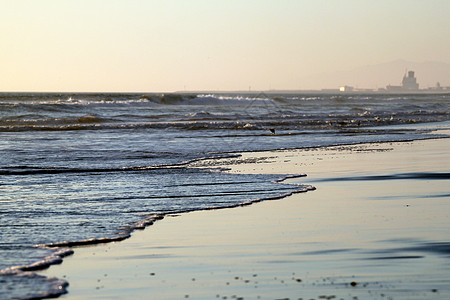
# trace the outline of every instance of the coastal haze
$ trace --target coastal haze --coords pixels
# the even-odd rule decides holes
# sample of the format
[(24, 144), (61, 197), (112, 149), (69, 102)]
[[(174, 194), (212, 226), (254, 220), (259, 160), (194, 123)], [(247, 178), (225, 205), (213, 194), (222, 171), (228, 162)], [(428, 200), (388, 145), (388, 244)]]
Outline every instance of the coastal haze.
[(300, 80), (304, 87), (308, 87), (312, 89), (320, 90), (324, 87), (330, 89), (345, 86), (351, 86), (357, 89), (377, 91), (381, 89), (385, 89), (387, 85), (401, 85), (403, 76), (409, 71), (414, 70), (420, 90), (432, 90), (436, 88), (438, 83), (442, 87), (450, 87), (450, 64), (439, 62), (415, 62), (398, 59), (393, 61), (379, 64), (365, 66), (349, 70), (322, 73), (306, 77)]
[(434, 87), (438, 81), (443, 86), (450, 86), (449, 66), (450, 62), (450, 28), (448, 18), (450, 2), (446, 0), (416, 1), (405, 0), (393, 1), (268, 1), (154, 1), (34, 1), (11, 1), (1, 0), (0, 31), (2, 38), (0, 61), (0, 91), (85, 92), (167, 92), (192, 90), (237, 91), (334, 89), (344, 85), (375, 89), (399, 84), (406, 69), (415, 71), (421, 88)]

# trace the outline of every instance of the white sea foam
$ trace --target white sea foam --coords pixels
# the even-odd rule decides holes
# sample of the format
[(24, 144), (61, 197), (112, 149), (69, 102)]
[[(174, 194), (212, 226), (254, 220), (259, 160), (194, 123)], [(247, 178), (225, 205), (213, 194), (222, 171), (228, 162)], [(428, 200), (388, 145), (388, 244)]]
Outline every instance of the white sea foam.
[(188, 162), (214, 157), (235, 157), (240, 151), (257, 151), (383, 141), (407, 140), (443, 136), (445, 131), (433, 132), (435, 127), (416, 125), (424, 122), (441, 121), (440, 129), (449, 127), (449, 98), (420, 95), (411, 100), (407, 97), (388, 99), (379, 95), (358, 97), (320, 95), (178, 94), (10, 94), (0, 94), (0, 176), (1, 188), (9, 192), (0, 194), (2, 221), (2, 242), (0, 246), (0, 268), (16, 274), (60, 263), (65, 253), (50, 253), (45, 249), (31, 247), (37, 244), (59, 248), (115, 241), (127, 238), (132, 231), (153, 224), (155, 216), (189, 211), (241, 206), (264, 200), (278, 199), (292, 193), (310, 190), (310, 186), (278, 184), (284, 179), (272, 182), (273, 176), (224, 174), (220, 169), (193, 169), (188, 167)]

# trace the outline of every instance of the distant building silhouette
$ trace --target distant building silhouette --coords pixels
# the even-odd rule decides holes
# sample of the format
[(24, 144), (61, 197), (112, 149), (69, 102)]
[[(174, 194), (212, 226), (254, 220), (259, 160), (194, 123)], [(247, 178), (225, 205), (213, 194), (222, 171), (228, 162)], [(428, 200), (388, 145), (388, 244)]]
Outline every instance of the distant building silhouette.
[(403, 77), (402, 84), (403, 89), (410, 90), (417, 90), (419, 89), (419, 85), (416, 81), (416, 79), (414, 76), (414, 71), (408, 71), (408, 75), (406, 78), (406, 75)]
[(345, 85), (346, 86), (340, 87), (340, 91), (343, 92), (353, 92), (355, 90), (354, 87)]
[(401, 86), (396, 86), (388, 85), (385, 89), (389, 92), (401, 92), (418, 91), (419, 89), (419, 85), (414, 75), (414, 71), (409, 71), (404, 75)]

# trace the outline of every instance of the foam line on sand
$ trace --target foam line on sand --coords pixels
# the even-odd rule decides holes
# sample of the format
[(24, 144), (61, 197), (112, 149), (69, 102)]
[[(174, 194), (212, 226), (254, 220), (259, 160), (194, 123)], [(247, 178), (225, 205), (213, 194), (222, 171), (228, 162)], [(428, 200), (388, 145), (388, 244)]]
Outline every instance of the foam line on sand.
[[(134, 231), (131, 238), (121, 242), (87, 247), (77, 247), (73, 256), (65, 258), (63, 264), (38, 272), (43, 275), (54, 276), (69, 282), (68, 293), (60, 299), (297, 299), (389, 299), (450, 299), (450, 239), (450, 195), (448, 177), (387, 179), (377, 180), (377, 176), (390, 176), (415, 173), (448, 174), (450, 165), (450, 138), (399, 143), (368, 144), (311, 149), (253, 153), (244, 153), (241, 157), (225, 158), (217, 162), (221, 167), (230, 168), (230, 172), (291, 174), (306, 173), (308, 177), (289, 178), (290, 182), (314, 185), (318, 190), (293, 195), (278, 201), (265, 201), (249, 206), (220, 210), (203, 211), (171, 215), (142, 231)], [(353, 177), (368, 177), (368, 180), (332, 180)], [(201, 167), (214, 162), (202, 161), (196, 166)]]

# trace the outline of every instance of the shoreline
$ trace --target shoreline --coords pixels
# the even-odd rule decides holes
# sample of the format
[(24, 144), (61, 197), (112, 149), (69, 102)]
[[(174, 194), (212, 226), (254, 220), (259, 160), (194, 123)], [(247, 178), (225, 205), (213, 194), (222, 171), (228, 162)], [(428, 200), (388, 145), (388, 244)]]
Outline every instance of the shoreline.
[[(343, 274), (346, 266), (338, 264), (338, 260), (352, 252), (348, 247), (335, 248), (330, 245), (323, 250), (317, 250), (313, 244), (336, 243), (334, 236), (308, 237), (314, 241), (310, 244), (302, 242), (294, 233), (308, 233), (308, 229), (299, 230), (298, 225), (302, 223), (302, 213), (309, 210), (315, 212), (322, 210), (322, 215), (331, 213), (308, 199), (328, 198), (330, 194), (315, 195), (318, 191), (292, 195), (278, 201), (264, 201), (250, 207), (243, 207), (236, 210), (214, 210), (191, 212), (176, 216), (168, 214), (163, 222), (157, 222), (145, 230), (133, 232), (132, 237), (122, 242), (86, 247), (77, 247), (73, 256), (65, 258), (63, 264), (37, 273), (47, 276), (53, 276), (69, 281), (68, 293), (60, 299), (116, 297), (134, 296), (139, 297), (150, 293), (159, 299), (168, 299), (188, 297), (209, 299), (218, 295), (222, 298), (258, 296), (262, 298), (269, 293), (268, 298), (284, 296), (281, 291), (288, 289), (292, 296), (299, 292), (312, 297), (339, 295), (333, 291), (358, 294), (369, 290), (381, 296), (382, 284), (376, 285), (373, 276), (361, 285), (354, 275), (341, 275), (327, 276), (334, 267)], [(230, 167), (232, 172), (247, 172), (281, 174), (306, 173), (308, 177), (292, 178), (288, 181), (324, 186), (324, 182), (313, 181), (319, 178), (329, 178), (332, 172), (349, 177), (359, 174), (372, 175), (383, 171), (416, 172), (425, 164), (390, 166), (394, 162), (406, 158), (405, 153), (412, 157), (428, 153), (433, 161), (443, 156), (450, 139), (438, 139), (376, 144), (365, 144), (309, 149), (243, 153), (241, 158), (222, 159), (220, 167)], [(256, 249), (259, 245), (271, 253), (270, 257), (284, 257), (287, 248), (297, 252), (300, 244), (304, 249), (296, 255), (290, 255), (288, 262), (311, 267), (306, 273), (287, 268), (285, 260), (281, 259), (263, 263), (269, 256)], [(333, 268), (322, 263), (308, 263), (302, 260), (318, 251), (325, 251)], [(443, 289), (437, 286), (421, 291), (422, 295), (442, 297)], [(373, 165), (373, 155), (383, 156), (386, 161), (380, 165)], [(334, 224), (352, 232), (344, 219)], [(446, 166), (435, 163), (426, 167), (435, 171)], [(199, 168), (213, 162), (206, 160), (196, 164)], [(309, 225), (316, 226), (316, 221), (325, 222), (319, 215)], [(169, 286), (172, 294), (156, 292)], [(226, 267), (225, 260), (232, 266), (238, 262), (243, 263), (239, 267)], [(358, 245), (357, 238), (348, 238), (348, 242)], [(421, 255), (407, 255), (402, 259), (409, 260)], [(409, 296), (415, 298), (417, 291), (411, 288)], [(136, 271), (146, 265), (148, 269), (141, 274)], [(186, 230), (191, 239), (178, 233)], [(250, 264), (245, 261), (249, 258), (259, 259)], [(322, 270), (323, 274), (316, 274), (310, 270)], [(356, 215), (350, 213), (350, 217), (363, 221)], [(305, 199), (310, 206), (302, 208)], [(274, 240), (262, 243), (269, 236)], [(322, 199), (323, 203), (331, 204), (328, 199)], [(248, 242), (257, 234), (259, 239)], [(290, 240), (279, 236), (291, 235)], [(244, 235), (248, 228), (254, 230)], [(175, 285), (180, 291), (175, 295)], [(334, 204), (334, 209), (339, 209), (339, 205)], [(218, 293), (205, 294), (214, 290)], [(321, 279), (325, 284), (318, 284)], [(193, 264), (196, 260), (200, 266)], [(191, 278), (189, 274), (197, 274)], [(365, 289), (360, 289), (366, 283)]]

